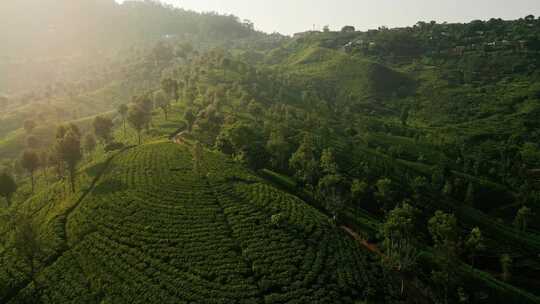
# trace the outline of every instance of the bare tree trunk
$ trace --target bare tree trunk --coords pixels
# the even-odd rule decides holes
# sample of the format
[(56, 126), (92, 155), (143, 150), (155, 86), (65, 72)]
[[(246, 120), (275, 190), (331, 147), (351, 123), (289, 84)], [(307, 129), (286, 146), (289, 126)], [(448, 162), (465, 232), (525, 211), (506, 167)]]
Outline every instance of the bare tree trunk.
[(32, 172), (34, 171), (30, 172), (31, 178), (31, 191), (33, 195), (35, 188), (34, 172)]
[(75, 193), (75, 171), (74, 173), (75, 169), (74, 168), (70, 168), (70, 179), (71, 189), (72, 193)]

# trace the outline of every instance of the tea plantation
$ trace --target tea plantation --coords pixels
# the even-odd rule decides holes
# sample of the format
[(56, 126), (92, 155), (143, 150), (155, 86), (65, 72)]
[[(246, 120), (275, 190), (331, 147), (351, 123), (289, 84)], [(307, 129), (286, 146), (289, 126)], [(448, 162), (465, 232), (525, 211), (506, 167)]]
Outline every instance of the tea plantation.
[(329, 218), (297, 198), (273, 188), (220, 153), (204, 151), (201, 170), (195, 175), (190, 147), (162, 141), (147, 144), (121, 152), (109, 162), (103, 174), (79, 203), (65, 214), (65, 229), (54, 220), (49, 223), (56, 226), (57, 239), (65, 238), (65, 246), (56, 249), (57, 257), (49, 258), (33, 282), (16, 291), (16, 286), (2, 286), (11, 303), (26, 303), (39, 290), (43, 303), (352, 303), (369, 298), (389, 297), (393, 292), (384, 288), (388, 277), (359, 245), (332, 224)]

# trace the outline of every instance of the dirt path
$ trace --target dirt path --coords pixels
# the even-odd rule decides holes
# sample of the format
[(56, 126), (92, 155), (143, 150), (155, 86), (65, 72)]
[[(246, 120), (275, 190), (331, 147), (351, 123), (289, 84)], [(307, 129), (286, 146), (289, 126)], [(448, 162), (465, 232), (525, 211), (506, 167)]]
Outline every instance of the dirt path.
[(350, 228), (345, 226), (341, 226), (341, 228), (345, 231), (354, 239), (362, 245), (371, 252), (377, 254), (377, 255), (382, 257), (384, 255), (375, 244), (372, 244), (360, 236), (360, 235)]

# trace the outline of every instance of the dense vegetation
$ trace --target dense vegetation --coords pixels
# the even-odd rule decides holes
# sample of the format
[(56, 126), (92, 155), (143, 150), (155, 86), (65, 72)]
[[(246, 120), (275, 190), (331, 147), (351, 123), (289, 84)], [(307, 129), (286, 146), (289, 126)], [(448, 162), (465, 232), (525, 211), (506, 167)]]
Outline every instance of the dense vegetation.
[[(460, 24), (419, 23), (412, 27), (359, 32), (348, 26), (339, 31), (306, 32), (289, 37), (256, 33), (251, 23), (231, 16), (202, 15), (144, 1), (118, 5), (108, 1), (97, 1), (95, 40), (104, 39), (115, 59), (94, 62), (106, 66), (107, 72), (72, 74), (60, 85), (10, 85), (12, 95), (1, 99), (0, 154), (0, 194), (6, 206), (0, 209), (0, 299), (8, 303), (140, 303), (416, 303), (540, 303), (540, 247), (540, 146), (540, 62), (540, 20), (532, 16), (511, 22), (498, 19)], [(99, 35), (100, 18), (116, 21), (118, 33)]]

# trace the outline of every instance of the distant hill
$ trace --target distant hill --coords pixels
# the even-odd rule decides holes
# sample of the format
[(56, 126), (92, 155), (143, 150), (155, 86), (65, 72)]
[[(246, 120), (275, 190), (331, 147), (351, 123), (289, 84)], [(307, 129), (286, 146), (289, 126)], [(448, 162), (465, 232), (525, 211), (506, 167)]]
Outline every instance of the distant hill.
[(198, 48), (204, 48), (233, 40), (261, 34), (255, 32), (251, 24), (241, 23), (237, 17), (213, 14), (202, 14), (166, 6), (154, 1), (126, 1), (121, 5), (112, 0), (80, 0), (76, 1), (62, 0), (25, 0), (16, 2), (8, 1), (0, 2), (0, 17), (5, 25), (0, 30), (0, 40), (3, 46), (0, 51), (0, 92), (18, 92), (31, 90), (43, 90), (47, 86), (85, 77), (92, 70), (110, 69), (113, 63), (125, 60), (132, 55), (134, 49), (146, 49), (151, 47), (158, 41), (163, 40), (176, 42), (181, 41), (192, 43)]

